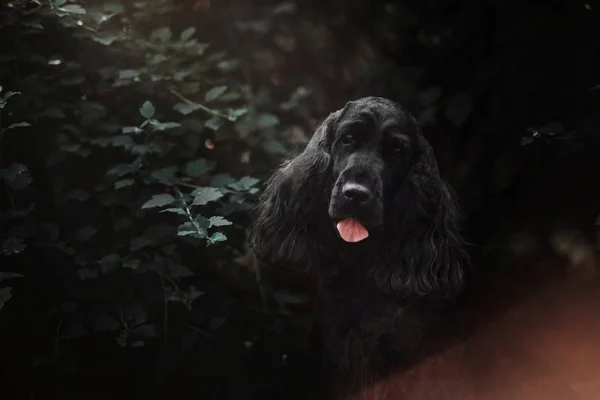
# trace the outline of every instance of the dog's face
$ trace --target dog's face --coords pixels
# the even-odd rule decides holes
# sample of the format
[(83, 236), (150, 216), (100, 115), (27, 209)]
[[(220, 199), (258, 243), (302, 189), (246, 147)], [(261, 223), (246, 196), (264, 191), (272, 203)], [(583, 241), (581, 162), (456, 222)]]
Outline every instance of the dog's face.
[(369, 97), (348, 104), (340, 116), (331, 135), (331, 155), (333, 159), (333, 179), (334, 183), (329, 203), (329, 215), (336, 226), (339, 234), (346, 242), (357, 242), (367, 238), (370, 232), (374, 232), (383, 228), (387, 211), (391, 205), (394, 194), (408, 173), (412, 161), (417, 151), (417, 139), (418, 129), (413, 118), (393, 102), (382, 98)]

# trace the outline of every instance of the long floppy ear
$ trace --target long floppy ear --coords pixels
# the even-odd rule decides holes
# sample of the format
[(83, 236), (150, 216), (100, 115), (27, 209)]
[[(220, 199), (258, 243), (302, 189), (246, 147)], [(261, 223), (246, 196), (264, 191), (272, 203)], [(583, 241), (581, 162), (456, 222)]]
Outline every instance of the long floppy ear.
[(459, 216), (455, 196), (451, 188), (441, 179), (436, 160), (430, 145), (419, 133), (417, 147), (419, 148), (413, 165), (404, 183), (395, 195), (393, 207), (398, 230), (395, 234), (399, 236), (400, 241), (395, 258), (399, 265), (392, 271), (377, 271), (377, 280), (385, 289), (403, 294), (409, 297), (445, 299), (457, 295), (463, 287), (468, 260), (459, 226)]
[(332, 185), (332, 159), (330, 151), (334, 126), (343, 111), (339, 110), (328, 116), (319, 127), (302, 153), (281, 166), (267, 182), (254, 213), (253, 223), (250, 230), (250, 244), (259, 261), (272, 265), (279, 265), (304, 269), (310, 269), (316, 263), (318, 252), (324, 241), (319, 239), (323, 231), (323, 225), (328, 219), (328, 203)]

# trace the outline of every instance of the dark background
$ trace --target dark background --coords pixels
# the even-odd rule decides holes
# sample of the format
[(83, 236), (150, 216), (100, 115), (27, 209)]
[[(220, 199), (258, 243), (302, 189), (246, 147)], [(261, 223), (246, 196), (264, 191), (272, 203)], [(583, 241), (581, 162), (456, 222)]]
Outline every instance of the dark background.
[[(304, 1), (300, 2), (179, 0), (33, 2), (13, 0), (0, 7), (0, 96), (1, 162), (0, 349), (6, 398), (50, 398), (161, 398), (190, 395), (212, 399), (317, 398), (322, 392), (318, 354), (311, 352), (306, 333), (310, 326), (313, 284), (310, 277), (255, 267), (244, 243), (248, 217), (264, 178), (285, 158), (300, 150), (322, 118), (349, 100), (368, 95), (385, 96), (402, 104), (419, 120), (436, 153), (443, 174), (458, 193), (475, 278), (469, 304), (488, 319), (534, 295), (549, 282), (592, 281), (598, 246), (600, 88), (599, 3), (592, 1)], [(190, 208), (191, 218), (221, 216), (233, 224), (201, 229), (185, 237), (176, 233), (189, 229), (186, 212), (166, 213), (142, 206), (154, 195), (186, 196), (207, 186), (218, 188), (224, 196)], [(145, 119), (157, 119), (136, 131), (122, 127), (141, 126)]]

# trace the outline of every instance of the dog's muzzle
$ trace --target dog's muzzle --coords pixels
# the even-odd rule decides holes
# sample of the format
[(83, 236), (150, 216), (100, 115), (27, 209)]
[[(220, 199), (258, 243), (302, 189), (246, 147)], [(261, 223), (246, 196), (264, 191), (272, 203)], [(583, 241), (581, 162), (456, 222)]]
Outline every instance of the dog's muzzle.
[(336, 222), (346, 218), (354, 218), (366, 227), (376, 227), (382, 223), (382, 215), (381, 196), (372, 188), (365, 184), (349, 181), (342, 184), (336, 184), (331, 197), (329, 212), (330, 217)]

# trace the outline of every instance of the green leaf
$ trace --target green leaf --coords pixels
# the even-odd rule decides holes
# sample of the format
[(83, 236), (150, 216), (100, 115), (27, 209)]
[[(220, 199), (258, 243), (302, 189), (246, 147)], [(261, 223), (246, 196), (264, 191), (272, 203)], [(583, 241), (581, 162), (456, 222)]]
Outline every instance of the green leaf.
[(194, 286), (190, 286), (186, 291), (167, 288), (171, 290), (165, 290), (166, 294), (165, 297), (166, 301), (171, 302), (176, 302), (184, 304), (190, 311), (193, 301), (204, 294), (204, 293), (197, 290)]
[(114, 182), (114, 185), (117, 190), (133, 185), (136, 182), (132, 179), (125, 179)]
[(113, 42), (119, 38), (118, 36), (110, 34), (105, 32), (100, 32), (102, 33), (96, 33), (90, 37), (95, 41), (103, 45), (108, 46), (112, 44)]
[(257, 130), (257, 123), (256, 119), (249, 114), (247, 114), (240, 118), (235, 121), (234, 126), (235, 131), (239, 134), (242, 139), (245, 139), (252, 133)]
[(191, 102), (177, 102), (173, 107), (173, 109), (179, 112), (184, 115), (187, 115), (192, 113), (196, 111), (202, 107), (198, 104)]
[(138, 268), (141, 262), (139, 259), (129, 259), (123, 262), (123, 267), (125, 268), (134, 270)]
[(169, 27), (161, 27), (156, 29), (155, 29), (151, 32), (150, 36), (150, 40), (153, 41), (160, 41), (164, 43), (165, 42), (169, 41), (171, 39), (172, 33)]
[(113, 227), (117, 232), (125, 230), (131, 227), (131, 225), (132, 227), (134, 222), (132, 218), (128, 217), (125, 217), (117, 219), (114, 222)]
[(77, 274), (81, 280), (83, 280), (94, 279), (98, 277), (98, 271), (84, 266), (77, 271)]
[(175, 183), (176, 179), (177, 167), (171, 166), (153, 172), (149, 175), (157, 181), (165, 185), (170, 185)]
[(95, 138), (91, 138), (87, 139), (90, 144), (96, 145), (104, 148), (112, 144), (112, 138), (110, 137), (97, 137)]
[(255, 186), (260, 180), (252, 177), (246, 176), (245, 176), (236, 182), (230, 184), (227, 186), (236, 191), (244, 192), (249, 190)]
[(11, 293), (12, 288), (10, 287), (3, 287), (5, 288), (0, 288), (0, 310), (1, 310), (6, 302), (10, 300), (12, 296)]
[(108, 254), (103, 257), (100, 261), (100, 267), (103, 273), (112, 272), (116, 270), (120, 265), (121, 263), (121, 259), (120, 255), (116, 254)]
[(215, 162), (207, 162), (207, 160), (202, 158), (201, 158), (187, 162), (184, 170), (187, 175), (193, 177), (197, 177), (202, 175), (212, 170), (215, 166)]
[(177, 235), (180, 236), (192, 236), (200, 239), (204, 238), (207, 234), (207, 231), (202, 229), (198, 229), (193, 223), (189, 222), (185, 222), (178, 227), (178, 231)]
[(77, 230), (74, 234), (74, 236), (75, 240), (81, 242), (88, 241), (91, 237), (97, 233), (96, 229), (88, 225), (84, 227)]
[(195, 219), (195, 221), (197, 225), (203, 232), (207, 230), (210, 226), (210, 220), (200, 215), (198, 215)]
[(194, 199), (192, 205), (197, 206), (205, 205), (210, 202), (217, 200), (224, 195), (217, 189), (212, 187), (205, 187), (196, 189), (192, 192), (192, 196), (194, 196)]
[(60, 150), (65, 152), (72, 153), (76, 154), (82, 157), (87, 157), (90, 153), (91, 155), (91, 151), (87, 148), (82, 147), (79, 143), (72, 143), (70, 144), (65, 144), (60, 146)]
[(211, 102), (215, 100), (219, 97), (227, 90), (227, 86), (216, 86), (207, 91), (205, 95), (205, 101), (210, 102)]
[(176, 201), (175, 200), (175, 199), (172, 195), (168, 194), (161, 194), (157, 195), (153, 195), (153, 197), (145, 203), (143, 204), (141, 208), (144, 209), (158, 207), (162, 207), (166, 205), (168, 205)]
[(17, 254), (25, 250), (26, 246), (20, 238), (9, 237), (4, 240), (0, 246), (0, 254), (7, 255)]
[(134, 142), (131, 136), (125, 135), (118, 135), (120, 136), (116, 136), (111, 139), (111, 145), (114, 147), (122, 147), (127, 148), (131, 147), (134, 143)]
[(197, 93), (200, 89), (200, 83), (198, 82), (188, 82), (183, 84), (182, 88), (182, 92), (185, 94), (193, 94)]
[(281, 142), (280, 142), (274, 138), (269, 138), (271, 139), (264, 140), (261, 144), (261, 146), (267, 153), (277, 155), (282, 155), (284, 156), (288, 154), (288, 153), (287, 149), (283, 146)]
[(134, 69), (124, 69), (118, 71), (118, 79), (121, 80), (125, 80), (134, 79), (140, 76), (141, 72), (141, 71)]
[(134, 173), (139, 171), (141, 167), (141, 160), (137, 159), (133, 163), (119, 164), (110, 169), (106, 174), (120, 177), (127, 174)]
[(27, 167), (24, 165), (20, 163), (12, 163), (8, 167), (4, 169), (0, 169), (0, 178), (2, 178), (8, 181), (14, 180), (18, 175), (27, 172)]
[(179, 208), (166, 208), (168, 209), (161, 210), (160, 213), (165, 212), (175, 213), (178, 214), (186, 216), (188, 215), (185, 209)]
[(68, 1), (66, 0), (55, 0), (51, 3), (53, 3), (55, 7), (59, 7), (66, 3)]
[(184, 42), (191, 38), (191, 37), (196, 31), (195, 27), (191, 26), (187, 28), (180, 34), (180, 40)]
[(521, 140), (521, 146), (525, 146), (530, 144), (533, 143), (534, 139), (535, 138), (531, 137), (527, 136), (529, 137), (522, 137)]
[(27, 122), (21, 122), (17, 123), (14, 123), (10, 125), (5, 129), (8, 130), (21, 127), (28, 127), (32, 125)]
[(268, 113), (263, 113), (258, 116), (257, 119), (256, 123), (258, 128), (260, 129), (264, 129), (272, 127), (278, 125), (280, 122), (279, 118), (276, 115)]
[(161, 123), (157, 123), (151, 125), (156, 130), (162, 131), (176, 128), (181, 126), (181, 124), (176, 122), (165, 122)]
[(179, 236), (193, 236), (199, 238), (204, 238), (204, 234), (203, 236), (199, 231), (195, 230), (181, 230), (176, 234)]
[(72, 14), (76, 14), (81, 15), (86, 14), (86, 10), (80, 5), (73, 4), (69, 4), (62, 7), (58, 8), (59, 11), (61, 11)]
[(168, 273), (168, 276), (172, 278), (181, 278), (185, 277), (194, 276), (194, 273), (189, 269), (183, 265), (177, 263), (170, 266)]
[(291, 110), (297, 107), (299, 102), (303, 99), (309, 96), (313, 92), (305, 87), (299, 87), (292, 93), (288, 101), (286, 101), (280, 104), (280, 108), (285, 111)]
[(12, 163), (8, 168), (0, 170), (0, 179), (4, 179), (10, 186), (14, 190), (20, 190), (25, 188), (29, 186), (32, 181), (32, 179), (25, 165), (18, 163)]
[(214, 216), (209, 218), (210, 225), (211, 227), (215, 226), (216, 227), (232, 225), (232, 222), (226, 219), (221, 216)]
[(133, 133), (135, 134), (143, 132), (139, 127), (135, 126), (128, 126), (122, 128), (122, 133), (125, 134), (129, 134)]
[(137, 237), (132, 239), (130, 243), (130, 249), (133, 253), (134, 252), (143, 248), (150, 245), (154, 244), (154, 242), (150, 239), (144, 236), (139, 236)]
[(543, 126), (538, 129), (538, 132), (543, 135), (552, 136), (561, 135), (565, 133), (565, 128), (563, 124), (559, 122), (552, 122), (548, 124)]
[(213, 245), (217, 243), (222, 242), (227, 240), (227, 236), (224, 234), (220, 232), (216, 232), (211, 236), (207, 238), (207, 245)]
[(5, 272), (0, 272), (0, 282), (7, 279), (11, 279), (24, 277), (25, 276), (17, 273)]
[(144, 324), (135, 328), (132, 332), (132, 334), (138, 336), (142, 338), (150, 338), (158, 336), (156, 329), (156, 326), (152, 324)]
[(223, 119), (219, 117), (215, 116), (213, 116), (204, 123), (204, 126), (214, 131), (217, 131), (223, 124)]
[(153, 117), (155, 113), (155, 108), (151, 102), (149, 101), (145, 101), (139, 110), (140, 113), (144, 118), (149, 119)]
[(144, 155), (144, 154), (157, 153), (161, 152), (161, 151), (157, 149), (156, 142), (152, 143), (152, 147), (147, 145), (141, 144), (137, 144), (131, 147), (130, 150), (133, 154)]
[(239, 100), (243, 97), (240, 93), (233, 91), (229, 91), (223, 95), (219, 98), (221, 102), (231, 102)]
[(219, 188), (221, 189), (231, 184), (235, 181), (233, 177), (231, 175), (223, 173), (214, 174), (210, 182), (210, 186)]
[(14, 96), (23, 94), (20, 92), (7, 91), (4, 96), (4, 99), (5, 101), (9, 99)]
[(232, 109), (228, 110), (228, 119), (231, 121), (235, 121), (240, 117), (244, 115), (248, 112), (248, 108), (235, 108), (237, 109)]

